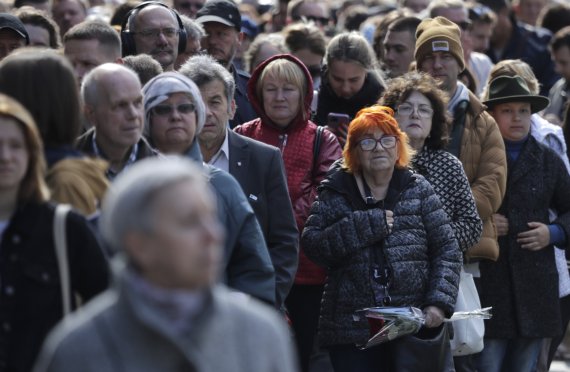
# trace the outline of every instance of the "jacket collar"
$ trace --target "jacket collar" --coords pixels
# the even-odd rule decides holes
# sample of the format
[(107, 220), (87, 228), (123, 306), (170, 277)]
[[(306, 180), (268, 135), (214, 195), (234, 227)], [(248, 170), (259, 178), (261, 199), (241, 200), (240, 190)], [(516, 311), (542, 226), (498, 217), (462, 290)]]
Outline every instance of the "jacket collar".
[[(366, 208), (366, 204), (360, 194), (354, 175), (347, 172), (347, 170), (342, 168), (342, 158), (333, 164), (326, 177), (321, 183), (319, 190), (328, 188), (346, 196), (350, 201), (353, 207), (357, 209), (362, 209)], [(416, 181), (417, 175), (409, 169), (403, 169), (395, 168), (389, 185), (388, 192), (385, 202), (386, 208), (392, 209), (397, 202), (402, 192), (411, 185), (411, 183)]]

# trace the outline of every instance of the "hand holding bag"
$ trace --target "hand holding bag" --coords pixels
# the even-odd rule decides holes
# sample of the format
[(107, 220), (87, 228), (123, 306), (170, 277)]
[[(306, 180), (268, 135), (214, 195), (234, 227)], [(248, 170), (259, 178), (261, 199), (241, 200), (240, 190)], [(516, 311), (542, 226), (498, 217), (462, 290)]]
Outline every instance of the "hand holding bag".
[[(480, 352), (484, 346), (484, 322), (483, 318), (469, 318), (471, 319), (458, 320), (453, 323), (454, 336), (451, 340), (451, 349), (454, 356), (461, 356), (468, 355)], [(471, 311), (482, 308), (472, 274), (467, 273), (461, 268), (459, 290), (455, 308), (455, 311)]]

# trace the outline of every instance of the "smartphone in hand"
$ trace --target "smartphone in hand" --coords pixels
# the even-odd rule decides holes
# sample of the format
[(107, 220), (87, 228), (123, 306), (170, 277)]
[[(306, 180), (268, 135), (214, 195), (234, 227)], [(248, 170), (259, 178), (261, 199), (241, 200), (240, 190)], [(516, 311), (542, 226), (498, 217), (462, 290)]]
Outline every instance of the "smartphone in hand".
[(345, 129), (348, 125), (350, 121), (350, 116), (346, 114), (332, 112), (328, 114), (327, 121), (327, 125), (331, 130), (335, 131), (340, 127), (344, 127)]

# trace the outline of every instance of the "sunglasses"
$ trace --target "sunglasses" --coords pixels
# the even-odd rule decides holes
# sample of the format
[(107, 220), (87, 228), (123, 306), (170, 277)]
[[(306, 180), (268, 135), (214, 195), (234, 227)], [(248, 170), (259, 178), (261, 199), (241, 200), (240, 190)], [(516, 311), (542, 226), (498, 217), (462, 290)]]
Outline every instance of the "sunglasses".
[(152, 108), (151, 111), (154, 115), (161, 116), (170, 116), (175, 110), (181, 114), (188, 114), (194, 112), (195, 108), (194, 104), (190, 103), (183, 103), (176, 106), (166, 105), (158, 105)]
[(494, 12), (488, 7), (484, 5), (478, 5), (469, 9), (469, 14), (471, 19), (480, 19), (484, 17), (488, 16)]
[(313, 22), (316, 24), (325, 25), (327, 25), (329, 21), (329, 19), (325, 17), (309, 16), (301, 16), (301, 19), (306, 22), (312, 21)]

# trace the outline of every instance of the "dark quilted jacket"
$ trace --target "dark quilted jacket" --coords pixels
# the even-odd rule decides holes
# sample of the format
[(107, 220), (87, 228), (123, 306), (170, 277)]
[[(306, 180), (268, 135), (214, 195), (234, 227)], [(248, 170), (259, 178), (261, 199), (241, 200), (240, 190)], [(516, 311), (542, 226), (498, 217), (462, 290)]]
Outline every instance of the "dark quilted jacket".
[(461, 254), (447, 216), (431, 186), (423, 177), (408, 170), (395, 170), (390, 185), (386, 202), (394, 214), (393, 232), (387, 234), (384, 210), (379, 208), (367, 209), (352, 175), (337, 167), (320, 186), (318, 199), (313, 205), (302, 236), (302, 242), (309, 258), (328, 268), (329, 274), (322, 302), (319, 329), (319, 339), (323, 346), (340, 344), (363, 343), (369, 335), (367, 324), (353, 322), (354, 311), (376, 305), (371, 285), (370, 267), (373, 262), (371, 255), (372, 249), (379, 249), (383, 240), (386, 260), (393, 273), (393, 278), (389, 288), (393, 306), (415, 306), (421, 308), (431, 305), (439, 306), (448, 317), (453, 311), (457, 294), (461, 261)]

